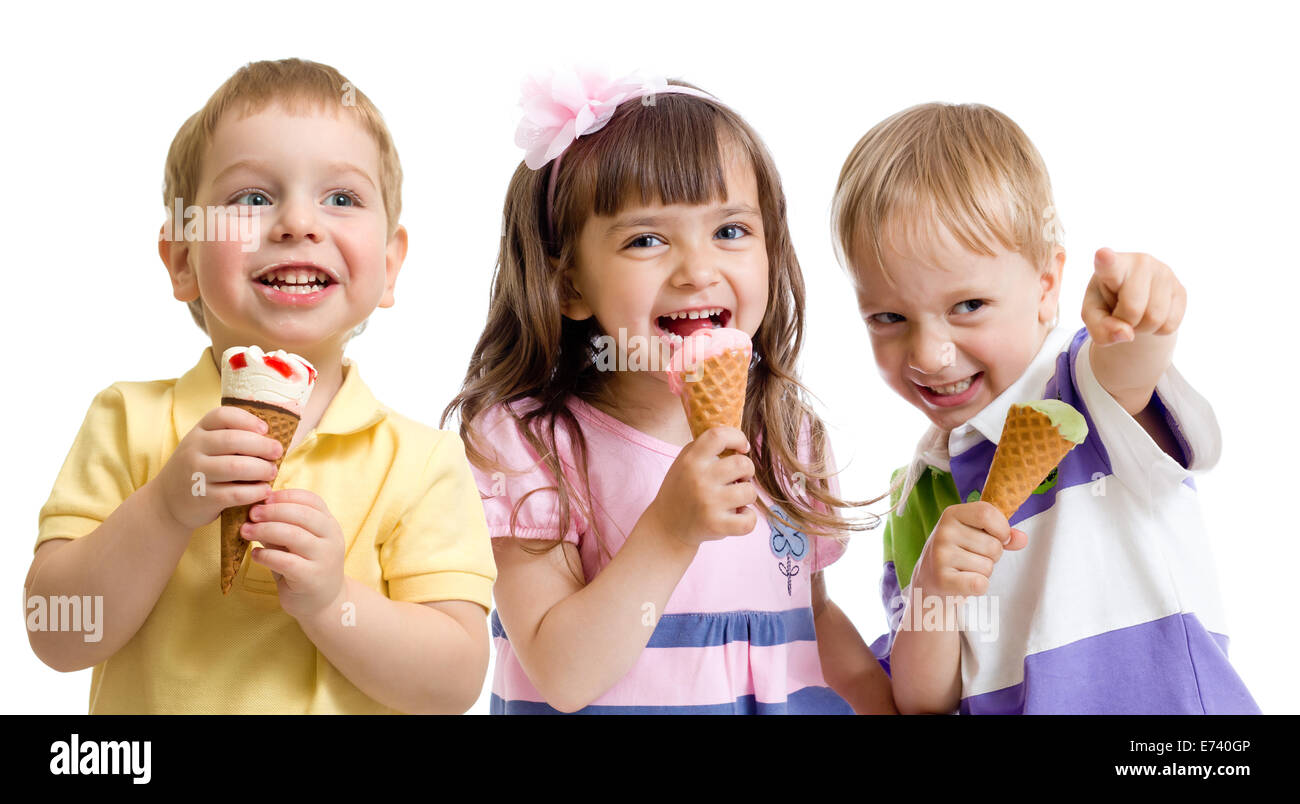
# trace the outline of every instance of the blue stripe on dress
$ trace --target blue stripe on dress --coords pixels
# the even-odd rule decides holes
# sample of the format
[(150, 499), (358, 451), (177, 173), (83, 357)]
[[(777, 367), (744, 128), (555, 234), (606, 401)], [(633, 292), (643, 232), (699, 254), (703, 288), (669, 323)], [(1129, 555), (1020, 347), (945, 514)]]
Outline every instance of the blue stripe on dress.
[[(661, 617), (647, 645), (651, 648), (692, 648), (713, 647), (735, 642), (745, 642), (754, 647), (778, 646), (797, 641), (816, 641), (816, 634), (813, 614), (810, 607), (777, 612), (741, 611), (710, 613), (692, 613), (666, 614)], [(495, 609), (491, 616), (491, 631), (493, 638), (508, 639)]]
[[(786, 701), (773, 703), (758, 702), (753, 695), (743, 696), (730, 703), (709, 705), (653, 706), (617, 706), (591, 705), (572, 713), (576, 715), (761, 715), (795, 714), (810, 715), (853, 715), (851, 707), (833, 691), (826, 687), (806, 687), (789, 695)], [(516, 715), (550, 715), (565, 714), (544, 703), (525, 701), (507, 701), (492, 693), (490, 701), (490, 713)]]

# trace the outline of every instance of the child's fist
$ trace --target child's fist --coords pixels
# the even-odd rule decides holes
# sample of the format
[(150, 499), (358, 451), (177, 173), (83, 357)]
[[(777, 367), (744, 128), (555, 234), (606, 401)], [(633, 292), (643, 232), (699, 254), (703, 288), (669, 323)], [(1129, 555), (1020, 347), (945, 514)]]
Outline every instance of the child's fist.
[(727, 448), (739, 453), (748, 453), (749, 445), (743, 432), (733, 427), (713, 427), (684, 447), (665, 477), (658, 494), (643, 516), (651, 516), (664, 533), (692, 546), (698, 546), (701, 542), (750, 533), (757, 521), (757, 513), (749, 506), (757, 500), (757, 493), (752, 481), (755, 466), (746, 454), (721, 455)]
[(948, 506), (944, 511), (920, 557), (912, 583), (925, 595), (939, 595), (957, 600), (964, 597), (982, 595), (987, 591), (993, 568), (1005, 550), (1019, 550), (1027, 543), (1027, 534), (1010, 527), (1007, 519), (991, 503), (979, 501)]
[(281, 457), (283, 449), (279, 441), (266, 435), (268, 429), (266, 423), (247, 411), (231, 406), (220, 406), (208, 412), (180, 442), (158, 475), (160, 503), (174, 521), (191, 531), (212, 521), (227, 507), (252, 504), (266, 497), (277, 472), (275, 462)]
[(1088, 286), (1082, 308), (1082, 318), (1094, 343), (1100, 346), (1133, 341), (1139, 333), (1166, 335), (1174, 333), (1182, 321), (1186, 306), (1186, 291), (1169, 267), (1148, 255), (1139, 253), (1117, 253), (1108, 248), (1102, 248), (1096, 253), (1094, 274)]
[(336, 601), (343, 587), (344, 540), (340, 526), (320, 497), (312, 492), (300, 489), (282, 489), (271, 493), (262, 504), (253, 506), (249, 512), (250, 522), (243, 525), (241, 533), (247, 541), (260, 541), (264, 546), (253, 550), (250, 555), (252, 560), (270, 569), (276, 581), (281, 608), (297, 619), (314, 615)]

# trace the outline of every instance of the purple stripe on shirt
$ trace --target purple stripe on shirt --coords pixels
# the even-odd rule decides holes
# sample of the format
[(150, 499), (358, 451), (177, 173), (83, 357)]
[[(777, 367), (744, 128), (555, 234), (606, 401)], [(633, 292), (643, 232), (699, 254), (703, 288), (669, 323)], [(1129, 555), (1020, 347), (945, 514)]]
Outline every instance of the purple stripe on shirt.
[(1024, 681), (1014, 686), (966, 698), (961, 703), (961, 714), (1260, 714), (1260, 710), (1227, 658), (1227, 636), (1209, 633), (1194, 614), (1177, 614), (1090, 637), (1024, 658)]
[(1190, 445), (1181, 428), (1161, 398), (1159, 392), (1154, 392), (1148, 405), (1153, 407), (1160, 413), (1174, 437), (1181, 451), (1181, 458), (1175, 458), (1183, 468), (1188, 468), (1194, 459)]
[[(1056, 495), (1063, 489), (1091, 483), (1096, 479), (1112, 474), (1109, 456), (1078, 390), (1073, 371), (1074, 361), (1087, 336), (1086, 328), (1075, 335), (1068, 350), (1064, 350), (1056, 359), (1056, 371), (1046, 384), (1042, 398), (1060, 400), (1069, 404), (1082, 414), (1088, 427), (1088, 435), (1083, 443), (1072, 449), (1059, 465), (1057, 483), (1042, 494), (1032, 494), (1009, 520), (1013, 525), (1048, 509), (1054, 504)], [(974, 446), (950, 460), (951, 471), (961, 499), (966, 500), (972, 491), (983, 490), (997, 445), (984, 439)]]
[(880, 636), (869, 647), (888, 676), (890, 672), (889, 657), (892, 650), (892, 643), (903, 615), (906, 604), (906, 600), (901, 591), (894, 561), (886, 561), (880, 584), (880, 591), (887, 618), (890, 631)]

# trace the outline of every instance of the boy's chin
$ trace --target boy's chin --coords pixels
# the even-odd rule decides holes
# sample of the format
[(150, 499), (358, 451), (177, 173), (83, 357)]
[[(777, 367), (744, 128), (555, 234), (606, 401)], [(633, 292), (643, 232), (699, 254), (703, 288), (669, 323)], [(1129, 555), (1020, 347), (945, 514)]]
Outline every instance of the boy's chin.
[(933, 411), (926, 409), (924, 411), (932, 424), (937, 428), (946, 432), (953, 430), (968, 422), (978, 411), (973, 410), (962, 414), (952, 413), (936, 415)]

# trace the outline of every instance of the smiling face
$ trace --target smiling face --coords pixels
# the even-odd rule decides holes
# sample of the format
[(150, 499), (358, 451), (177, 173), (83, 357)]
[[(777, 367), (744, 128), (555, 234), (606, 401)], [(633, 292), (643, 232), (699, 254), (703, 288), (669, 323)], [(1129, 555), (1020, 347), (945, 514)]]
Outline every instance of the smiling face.
[[(743, 150), (727, 142), (722, 149), (727, 198), (702, 204), (628, 205), (612, 216), (592, 215), (583, 224), (569, 278), (577, 295), (566, 302), (563, 314), (576, 321), (594, 317), (603, 333), (618, 338), (622, 329), (631, 345), (637, 335), (644, 343), (661, 343), (663, 364), (667, 365), (668, 345), (701, 328), (732, 327), (753, 336), (763, 319), (768, 299), (769, 267), (756, 176)], [(667, 387), (663, 372), (635, 372), (649, 377)], [(616, 383), (640, 379), (618, 377)]]
[(372, 136), (348, 115), (325, 110), (293, 115), (277, 103), (245, 117), (229, 114), (217, 125), (204, 158), (194, 203), (204, 210), (233, 206), (249, 218), (244, 227), (256, 236), (247, 245), (235, 237), (202, 237), (159, 245), (178, 300), (202, 299), (205, 323), (217, 355), (229, 346), (255, 344), (265, 349), (282, 348), (308, 356), (341, 350), (350, 333), (376, 308), (393, 305), (393, 287), (405, 253), (406, 233), (400, 226), (390, 239), (380, 185), (379, 150)]
[(940, 223), (925, 249), (906, 249), (907, 254), (883, 245), (885, 265), (883, 271), (867, 247), (857, 249), (852, 268), (861, 316), (867, 325), (877, 367), (891, 388), (946, 432), (966, 422), (1021, 377), (1040, 348), (1056, 313), (1064, 249), (1054, 249), (1048, 270), (1038, 271), (1024, 256), (997, 247), (995, 257), (966, 252)]

